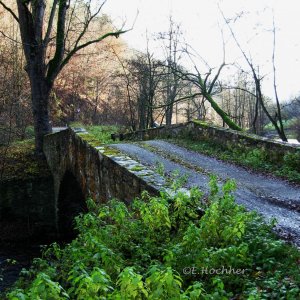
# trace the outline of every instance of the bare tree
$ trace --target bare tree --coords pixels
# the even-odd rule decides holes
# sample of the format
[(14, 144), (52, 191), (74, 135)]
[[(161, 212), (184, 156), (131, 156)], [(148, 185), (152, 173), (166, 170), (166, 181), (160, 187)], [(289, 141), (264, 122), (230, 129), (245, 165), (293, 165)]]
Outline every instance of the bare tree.
[(230, 80), (222, 82), (221, 102), (221, 106), (232, 119), (236, 121), (239, 126), (245, 129), (252, 129), (256, 133), (261, 132), (264, 124), (265, 123), (261, 122), (265, 120), (261, 107), (257, 105), (256, 94), (256, 89), (252, 79), (252, 75), (247, 72), (243, 70), (239, 70)]
[(158, 88), (163, 76), (162, 67), (162, 63), (154, 58), (152, 52), (151, 54), (148, 49), (145, 54), (141, 54), (134, 58), (129, 61), (129, 65), (132, 78), (136, 83), (136, 99), (138, 116), (138, 129), (145, 129), (149, 127), (153, 127), (154, 121), (154, 109), (156, 101)]
[(26, 74), (24, 70), (24, 57), (22, 53), (21, 45), (18, 41), (18, 29), (15, 24), (11, 24), (7, 20), (7, 27), (3, 19), (1, 22), (0, 27), (7, 32), (13, 39), (1, 39), (0, 42), (0, 145), (10, 136), (11, 141), (18, 139), (23, 139), (25, 136), (25, 130), (29, 123), (31, 115), (29, 107), (30, 106), (28, 82)]
[[(100, 42), (111, 36), (116, 38), (127, 30), (122, 29), (108, 32), (99, 36), (94, 39), (86, 39), (91, 22), (97, 18), (106, 0), (101, 3), (97, 9), (92, 10), (91, 5), (91, 0), (83, 3), (85, 10), (85, 15), (79, 27), (77, 36), (69, 49), (67, 49), (66, 41), (70, 30), (70, 21), (76, 14), (76, 1), (71, 9), (69, 0), (53, 0), (48, 20), (46, 20), (46, 6), (47, 4), (45, 0), (29, 0), (25, 1), (21, 0), (16, 0), (18, 9), (18, 15), (1, 0), (0, 3), (6, 11), (10, 13), (19, 25), (23, 48), (27, 64), (25, 68), (30, 81), (32, 106), (34, 122), (36, 150), (38, 154), (42, 154), (43, 142), (43, 136), (51, 131), (51, 126), (49, 120), (49, 96), (55, 80), (60, 72), (68, 63), (72, 57), (82, 49), (92, 44)], [(66, 14), (70, 8), (70, 15)]]
[[(246, 53), (239, 42), (235, 34), (231, 25), (230, 24), (230, 20), (226, 19), (226, 18), (222, 10), (219, 8), (225, 22), (228, 27), (235, 42), (242, 54), (252, 73), (252, 74), (256, 89), (256, 116), (257, 118), (258, 106), (259, 104), (262, 109), (276, 130), (279, 136), (283, 141), (288, 141), (284, 131), (281, 114), (281, 109), (277, 93), (276, 79), (275, 56), (276, 36), (276, 32), (273, 18), (273, 51), (272, 55), (273, 69), (273, 78), (275, 97), (276, 102), (277, 106), (277, 109), (274, 116), (272, 116), (267, 107), (264, 101), (263, 92), (262, 94), (261, 84), (263, 77), (259, 76), (259, 71), (258, 73), (250, 57)], [(256, 117), (253, 124), (255, 125)]]
[(112, 48), (113, 52), (122, 68), (122, 73), (120, 77), (124, 80), (126, 92), (125, 91), (128, 106), (129, 108), (129, 112), (130, 124), (131, 130), (135, 131), (137, 127), (136, 113), (135, 104), (132, 95), (132, 91), (134, 88), (133, 86), (134, 84), (131, 79), (130, 69), (129, 71), (128, 66), (128, 64), (126, 67), (126, 64), (121, 58), (114, 48)]
[[(271, 121), (275, 127), (280, 137), (283, 141), (287, 141), (287, 138), (284, 130), (282, 117), (281, 108), (279, 101), (277, 89), (276, 76), (275, 54), (276, 44), (276, 28), (275, 24), (274, 15), (273, 16), (273, 30), (272, 28), (273, 36), (273, 51), (272, 56), (273, 76), (273, 84), (275, 97), (277, 110), (275, 114), (274, 120), (273, 123), (271, 119)], [(278, 121), (279, 125), (277, 125)], [(277, 127), (275, 125), (276, 122)]]
[(180, 25), (175, 23), (171, 16), (169, 19), (169, 29), (167, 32), (159, 33), (159, 39), (163, 41), (163, 49), (165, 53), (165, 57), (166, 73), (164, 77), (165, 85), (165, 111), (166, 125), (171, 125), (175, 100), (177, 98), (180, 91), (180, 78), (176, 74), (175, 70), (179, 68), (179, 66), (181, 55), (181, 51), (179, 48), (180, 37), (182, 34), (181, 30)]
[(173, 69), (179, 78), (192, 84), (197, 91), (197, 92), (191, 94), (180, 98), (174, 102), (183, 101), (190, 99), (194, 99), (195, 97), (202, 96), (205, 100), (209, 102), (214, 111), (219, 115), (224, 123), (231, 129), (241, 131), (241, 127), (236, 124), (230, 117), (218, 104), (214, 99), (213, 96), (221, 92), (221, 85), (219, 81), (219, 77), (221, 72), (225, 65), (225, 45), (223, 40), (223, 61), (219, 67), (215, 70), (209, 66), (207, 62), (202, 58), (201, 59), (205, 64), (208, 69), (209, 69), (207, 73), (203, 75), (199, 70), (193, 60), (190, 52), (187, 48), (185, 51), (187, 53), (194, 65), (195, 72), (193, 73), (185, 71), (180, 68)]

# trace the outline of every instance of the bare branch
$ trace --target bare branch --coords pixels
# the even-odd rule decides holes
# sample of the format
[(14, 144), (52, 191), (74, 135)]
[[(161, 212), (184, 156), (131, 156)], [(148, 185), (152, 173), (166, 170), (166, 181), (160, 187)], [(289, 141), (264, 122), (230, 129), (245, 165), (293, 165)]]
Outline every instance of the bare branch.
[(249, 66), (250, 66), (251, 70), (255, 72), (253, 65), (251, 61), (248, 57), (245, 52), (241, 46), (234, 33), (232, 28), (229, 23), (229, 21), (225, 16), (219, 5), (218, 6), (219, 10), (224, 20), (230, 31), (232, 36), (235, 41), (236, 44), (240, 50), (245, 59)]
[(23, 43), (17, 40), (12, 38), (7, 35), (1, 30), (0, 29), (0, 33), (6, 38), (16, 43), (23, 45)]
[[(244, 57), (252, 72), (252, 73), (256, 88), (256, 94), (257, 103), (258, 105), (258, 101), (261, 106), (264, 112), (275, 128), (278, 134), (283, 141), (287, 141), (282, 123), (283, 122), (278, 122), (280, 123), (279, 127), (276, 119), (272, 117), (272, 116), (267, 109), (263, 99), (263, 95), (261, 89), (261, 81), (262, 79), (256, 71), (251, 60), (251, 54), (249, 59), (245, 52), (241, 46), (234, 33), (232, 28), (229, 23), (219, 5), (218, 6), (219, 10), (222, 15), (225, 22), (228, 27), (235, 42)], [(273, 71), (275, 71), (274, 57), (275, 49), (275, 33), (274, 18), (273, 20), (273, 57), (272, 55), (273, 61)], [(277, 104), (277, 114), (279, 113), (280, 115), (280, 106), (277, 98), (276, 100)], [(273, 87), (276, 87), (276, 81), (275, 72), (274, 75), (274, 82), (275, 86)], [(275, 90), (275, 94), (277, 93)]]
[[(86, 21), (83, 29), (79, 35), (75, 43), (74, 48), (75, 49), (77, 48), (79, 43), (85, 34), (91, 22), (99, 13), (106, 2), (108, 0), (105, 0), (99, 7), (94, 14), (89, 16)], [(88, 5), (87, 4), (88, 14), (90, 14), (90, 6)]]
[(209, 88), (208, 93), (211, 94), (213, 89), (216, 82), (217, 81), (222, 69), (225, 65), (225, 63), (222, 63), (219, 68), (217, 73), (211, 83)]
[(19, 19), (15, 13), (14, 13), (12, 9), (7, 6), (6, 6), (1, 0), (0, 3), (6, 11), (8, 11), (19, 24)]
[(114, 32), (110, 32), (105, 34), (99, 38), (94, 40), (89, 41), (77, 47), (70, 51), (66, 57), (62, 62), (60, 66), (60, 70), (68, 63), (72, 56), (78, 52), (80, 50), (92, 44), (100, 42), (106, 38), (110, 36), (114, 36), (114, 37), (118, 38), (120, 34), (122, 34), (127, 32), (130, 30), (121, 30)]
[(222, 86), (222, 89), (227, 90), (232, 90), (232, 89), (236, 90), (240, 90), (245, 92), (251, 95), (256, 98), (256, 94), (244, 88), (231, 86)]
[[(202, 93), (194, 93), (194, 94), (182, 97), (177, 99), (172, 102), (174, 103), (178, 103), (186, 100), (196, 98), (194, 97), (202, 96)], [(151, 106), (151, 108), (156, 109), (163, 108), (169, 105), (168, 103), (166, 104), (165, 104), (158, 106)]]
[(56, 5), (57, 7), (58, 0), (53, 0), (53, 4), (51, 9), (50, 18), (49, 16), (48, 26), (43, 43), (46, 48), (48, 44), (50, 39), (50, 35), (52, 30), (54, 18), (56, 10)]
[[(209, 78), (210, 74), (211, 75), (212, 70), (211, 67), (205, 77), (204, 82), (204, 86), (207, 86), (207, 82)], [(198, 77), (200, 75), (199, 71), (198, 73)]]
[[(79, 0), (75, 0), (73, 4), (69, 9), (71, 9), (71, 13), (69, 13), (68, 24), (64, 27), (66, 27), (65, 32), (65, 37), (64, 42), (66, 45), (67, 38), (69, 34), (69, 32), (73, 31), (72, 29), (71, 31), (71, 26), (75, 12), (77, 8), (76, 6), (78, 1)], [(75, 17), (76, 19), (76, 14)]]
[(125, 66), (121, 59), (113, 47), (111, 47), (114, 54), (117, 58), (121, 66), (126, 79), (126, 89), (128, 101), (129, 108), (131, 121), (131, 125), (133, 130), (135, 130), (134, 114), (132, 106), (132, 102), (130, 90), (130, 80), (128, 74), (127, 74)]
[(274, 91), (277, 109), (277, 115), (281, 131), (285, 136), (284, 131), (284, 129), (282, 119), (281, 109), (279, 101), (279, 99), (277, 91), (276, 76), (275, 56), (276, 40), (276, 30), (274, 16), (274, 12), (273, 15), (273, 51), (272, 56), (273, 74), (273, 81)]

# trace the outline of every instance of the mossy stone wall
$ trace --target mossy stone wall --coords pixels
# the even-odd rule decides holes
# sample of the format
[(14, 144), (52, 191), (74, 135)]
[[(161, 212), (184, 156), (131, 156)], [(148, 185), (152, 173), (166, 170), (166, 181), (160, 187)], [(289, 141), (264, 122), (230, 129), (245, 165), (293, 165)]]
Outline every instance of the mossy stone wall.
[[(85, 199), (90, 197), (97, 202), (103, 203), (112, 198), (117, 198), (125, 202), (130, 202), (136, 197), (140, 196), (141, 192), (145, 190), (154, 195), (159, 194), (159, 190), (166, 184), (162, 177), (115, 149), (108, 146), (104, 145), (83, 129), (69, 129), (46, 136), (44, 142), (44, 151), (54, 179), (55, 203), (56, 210), (59, 206), (59, 198), (60, 192), (63, 187), (63, 179), (66, 173), (70, 173), (75, 177)], [(59, 224), (59, 213), (57, 210), (56, 219), (57, 224)]]
[(229, 149), (245, 150), (250, 151), (254, 149), (260, 149), (266, 152), (266, 156), (271, 162), (280, 163), (287, 153), (300, 153), (300, 146), (288, 144), (289, 143), (276, 141), (271, 139), (244, 132), (237, 131), (221, 127), (213, 126), (201, 121), (192, 121), (186, 123), (160, 127), (147, 130), (136, 131), (136, 132), (125, 134), (122, 136), (126, 140), (145, 140), (159, 138), (188, 138), (200, 141), (207, 141), (215, 143)]

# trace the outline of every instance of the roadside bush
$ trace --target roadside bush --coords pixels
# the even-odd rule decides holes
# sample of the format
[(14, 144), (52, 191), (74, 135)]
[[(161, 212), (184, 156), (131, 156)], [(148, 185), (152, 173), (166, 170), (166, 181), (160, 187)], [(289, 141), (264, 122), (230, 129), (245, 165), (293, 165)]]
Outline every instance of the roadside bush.
[(245, 163), (251, 166), (256, 168), (261, 166), (262, 164), (266, 163), (267, 159), (267, 152), (262, 149), (254, 149), (245, 153), (244, 158)]
[(185, 299), (297, 299), (300, 295), (299, 252), (294, 248), (277, 239), (272, 231), (273, 223), (268, 225), (255, 212), (248, 212), (241, 206), (235, 203), (232, 192), (235, 188), (234, 182), (229, 181), (220, 190), (214, 177), (210, 182), (211, 192), (208, 198), (196, 189), (192, 189), (189, 196), (179, 192), (171, 196), (163, 191), (159, 197), (152, 197), (144, 192), (140, 199), (136, 199), (127, 207), (123, 202), (112, 200), (105, 204), (97, 205), (91, 200), (87, 201), (90, 211), (76, 218), (76, 227), (79, 232), (78, 237), (65, 247), (54, 244), (44, 251), (43, 258), (35, 260), (33, 267), (27, 271), (23, 271), (23, 275), (12, 290), (7, 293), (6, 297), (11, 300), (60, 299)]
[(296, 170), (300, 172), (300, 151), (296, 153), (288, 153), (284, 155), (284, 162), (286, 166)]

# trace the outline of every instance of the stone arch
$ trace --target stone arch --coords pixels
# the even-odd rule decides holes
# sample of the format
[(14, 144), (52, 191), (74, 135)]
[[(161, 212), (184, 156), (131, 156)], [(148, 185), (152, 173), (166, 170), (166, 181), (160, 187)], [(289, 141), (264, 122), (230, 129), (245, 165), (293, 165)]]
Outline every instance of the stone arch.
[(86, 212), (87, 208), (85, 198), (79, 183), (71, 171), (66, 171), (61, 182), (58, 196), (57, 209), (57, 224), (59, 236), (64, 239), (72, 239), (76, 234), (74, 227), (74, 218), (82, 212)]

